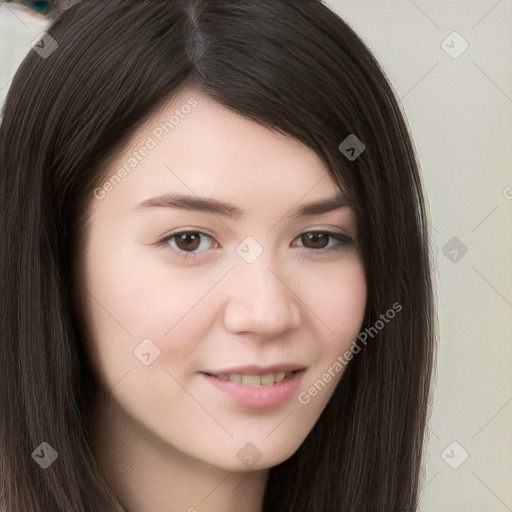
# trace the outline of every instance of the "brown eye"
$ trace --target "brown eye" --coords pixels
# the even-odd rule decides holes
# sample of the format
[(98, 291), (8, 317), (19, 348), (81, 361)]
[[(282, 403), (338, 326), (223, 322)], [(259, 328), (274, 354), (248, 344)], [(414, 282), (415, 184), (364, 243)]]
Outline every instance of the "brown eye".
[(325, 233), (321, 232), (309, 232), (301, 235), (301, 240), (305, 247), (321, 249), (325, 247), (328, 243), (329, 239), (329, 235)]
[(159, 241), (158, 245), (171, 249), (177, 256), (186, 257), (198, 257), (207, 255), (213, 241), (213, 237), (203, 232), (191, 231), (183, 231), (181, 232), (172, 234)]
[(177, 247), (181, 250), (188, 251), (192, 251), (196, 250), (199, 246), (201, 241), (201, 235), (196, 232), (188, 232), (174, 235), (176, 242)]
[[(308, 249), (319, 250), (317, 251), (327, 253), (333, 251), (341, 250), (347, 246), (351, 245), (354, 242), (352, 238), (342, 233), (327, 231), (312, 231), (301, 234), (299, 238), (302, 244), (301, 246)], [(332, 240), (333, 244), (328, 243)]]

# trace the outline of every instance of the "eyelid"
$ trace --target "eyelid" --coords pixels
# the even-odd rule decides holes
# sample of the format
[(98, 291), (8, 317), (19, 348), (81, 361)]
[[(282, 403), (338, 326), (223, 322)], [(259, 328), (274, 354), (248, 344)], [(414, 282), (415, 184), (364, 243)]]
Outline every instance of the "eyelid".
[[(314, 233), (318, 233), (325, 234), (329, 237), (338, 241), (342, 245), (348, 245), (353, 243), (354, 239), (348, 235), (342, 232), (335, 231), (322, 229), (311, 229), (313, 230), (308, 230), (301, 233), (296, 239), (300, 240), (301, 234)], [(313, 251), (318, 252), (322, 252), (328, 251), (333, 248), (321, 248), (319, 249), (310, 249)]]
[(183, 258), (199, 258), (209, 254), (211, 249), (206, 251), (197, 253), (182, 251), (177, 250), (169, 247), (169, 241), (182, 234), (188, 234), (195, 233), (208, 238), (212, 241), (218, 246), (220, 245), (217, 241), (216, 243), (214, 236), (204, 230), (194, 229), (181, 229), (166, 235), (157, 242), (156, 245), (169, 249), (176, 255)]
[[(339, 251), (354, 243), (354, 238), (341, 231), (335, 231), (331, 228), (313, 228), (302, 231), (293, 240), (300, 240), (302, 235), (309, 233), (318, 233), (327, 235), (328, 239), (333, 239), (337, 241), (336, 247), (319, 248), (315, 249), (306, 247), (304, 245), (298, 246), (308, 250), (312, 253), (327, 254)], [(191, 258), (196, 259), (210, 255), (209, 254), (212, 249), (197, 253), (177, 250), (169, 247), (169, 241), (182, 234), (189, 234), (193, 233), (205, 236), (214, 242), (218, 248), (219, 244), (213, 235), (202, 229), (189, 228), (179, 230), (166, 235), (158, 241), (155, 245), (170, 249), (176, 256), (187, 259)]]

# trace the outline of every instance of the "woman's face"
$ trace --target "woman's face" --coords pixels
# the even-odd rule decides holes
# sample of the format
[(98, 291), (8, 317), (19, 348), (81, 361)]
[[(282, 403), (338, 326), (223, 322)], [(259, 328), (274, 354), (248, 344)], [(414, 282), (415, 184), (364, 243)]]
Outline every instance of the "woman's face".
[[(286, 460), (297, 450), (321, 414), (344, 370), (332, 368), (357, 336), (362, 323), (366, 300), (365, 278), (358, 248), (354, 212), (346, 204), (324, 212), (299, 212), (308, 204), (327, 200), (340, 193), (317, 154), (296, 141), (269, 130), (230, 111), (203, 94), (187, 92), (153, 117), (109, 168), (108, 177), (92, 198), (91, 234), (78, 269), (88, 331), (87, 350), (104, 388), (145, 440), (149, 434), (181, 453), (231, 471), (268, 468)], [(324, 232), (341, 233), (340, 240)], [(232, 205), (232, 209), (208, 203)]]

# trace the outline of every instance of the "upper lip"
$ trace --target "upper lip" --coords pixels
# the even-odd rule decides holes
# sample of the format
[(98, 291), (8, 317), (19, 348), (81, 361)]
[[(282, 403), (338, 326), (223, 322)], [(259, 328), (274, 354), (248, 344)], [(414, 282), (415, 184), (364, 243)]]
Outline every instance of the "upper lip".
[(280, 363), (268, 366), (250, 365), (209, 371), (204, 373), (211, 375), (222, 375), (220, 374), (229, 375), (233, 374), (256, 375), (261, 375), (281, 372), (298, 371), (304, 369), (305, 367), (296, 363)]

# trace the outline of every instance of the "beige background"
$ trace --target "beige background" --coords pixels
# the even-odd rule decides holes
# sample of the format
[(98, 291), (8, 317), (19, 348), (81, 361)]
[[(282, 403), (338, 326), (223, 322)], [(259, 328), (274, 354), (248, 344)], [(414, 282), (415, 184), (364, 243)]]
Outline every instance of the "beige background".
[[(347, 21), (372, 49), (390, 77), (405, 112), (417, 150), (429, 201), (433, 238), (432, 247), (437, 285), (440, 342), (433, 400), (430, 440), (428, 444), (420, 512), (512, 512), (512, 165), (512, 0), (469, 1), (399, 0), (390, 1), (326, 0), (326, 4)], [(36, 36), (46, 28), (46, 22), (4, 6), (0, 10), (0, 103), (4, 100), (13, 74)]]
[[(512, 512), (512, 161), (512, 4), (511, 0), (475, 1), (418, 1), (331, 1), (327, 3), (352, 25), (374, 51), (389, 75), (406, 112), (420, 160), (430, 205), (438, 286), (440, 337), (431, 437), (420, 510), (424, 512)], [(440, 45), (455, 30), (470, 46), (457, 58), (450, 57)], [(455, 236), (468, 248), (465, 255), (454, 245), (444, 250), (455, 262), (445, 255), (443, 248)], [(453, 51), (463, 47), (453, 37), (447, 40)]]

